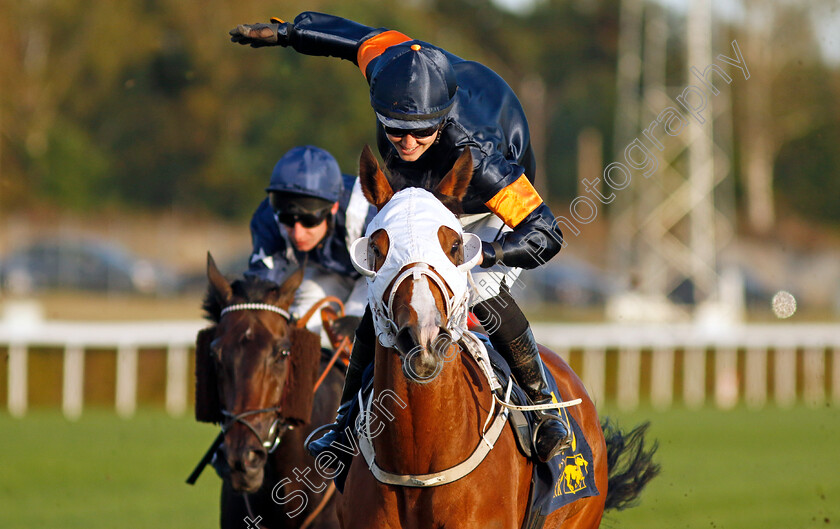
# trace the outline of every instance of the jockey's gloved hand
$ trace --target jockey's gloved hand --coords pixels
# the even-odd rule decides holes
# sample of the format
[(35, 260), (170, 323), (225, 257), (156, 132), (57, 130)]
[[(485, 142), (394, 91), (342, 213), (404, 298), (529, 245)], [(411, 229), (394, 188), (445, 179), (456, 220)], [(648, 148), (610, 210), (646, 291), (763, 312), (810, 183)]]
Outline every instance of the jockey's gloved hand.
[(348, 337), (352, 340), (356, 330), (361, 321), (361, 317), (349, 315), (337, 318), (332, 323), (332, 331), (339, 335)]
[(482, 241), (482, 260), (480, 266), (482, 268), (488, 268), (493, 266), (501, 261), (504, 254), (504, 252), (500, 243), (496, 241), (490, 242)]
[(289, 35), (292, 24), (283, 21), (273, 16), (270, 23), (242, 24), (229, 31), (232, 42), (250, 46), (255, 48), (267, 46), (287, 46), (289, 42)]

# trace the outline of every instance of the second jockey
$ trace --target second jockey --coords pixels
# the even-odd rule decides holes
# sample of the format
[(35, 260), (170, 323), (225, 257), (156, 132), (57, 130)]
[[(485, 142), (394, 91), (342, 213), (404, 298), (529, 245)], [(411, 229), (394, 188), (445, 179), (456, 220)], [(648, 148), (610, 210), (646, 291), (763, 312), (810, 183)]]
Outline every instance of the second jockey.
[[(342, 174), (334, 157), (325, 150), (310, 145), (292, 148), (276, 163), (266, 190), (267, 195), (253, 214), (250, 226), (253, 248), (247, 273), (281, 283), (288, 273), (305, 263), (304, 279), (295, 295), (290, 311), (300, 317), (315, 303), (326, 296), (335, 296), (344, 302), (346, 318), (335, 320), (340, 334), (352, 334), (365, 309), (367, 288), (364, 280), (352, 266), (347, 248), (361, 235), (375, 211), (366, 201), (355, 177)], [(330, 348), (329, 338), (321, 330), (321, 318), (313, 317), (307, 323), (307, 328), (322, 335), (322, 346)]]

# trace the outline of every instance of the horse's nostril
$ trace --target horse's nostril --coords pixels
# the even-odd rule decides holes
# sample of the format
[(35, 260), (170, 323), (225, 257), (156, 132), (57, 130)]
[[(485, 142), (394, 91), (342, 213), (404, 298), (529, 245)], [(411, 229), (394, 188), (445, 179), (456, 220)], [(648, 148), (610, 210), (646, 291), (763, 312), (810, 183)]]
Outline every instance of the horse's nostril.
[(406, 355), (414, 349), (417, 345), (416, 339), (410, 327), (405, 327), (398, 331), (396, 338), (396, 347), (398, 351), (404, 355)]

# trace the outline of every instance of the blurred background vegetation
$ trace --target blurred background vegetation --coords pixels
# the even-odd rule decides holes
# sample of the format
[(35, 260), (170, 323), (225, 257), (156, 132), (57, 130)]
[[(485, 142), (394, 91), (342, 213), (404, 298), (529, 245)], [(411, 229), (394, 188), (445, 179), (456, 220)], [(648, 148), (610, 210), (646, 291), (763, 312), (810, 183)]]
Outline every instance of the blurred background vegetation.
[[(354, 172), (361, 144), (374, 142), (365, 81), (352, 65), (270, 48), (254, 50), (230, 44), (226, 32), (237, 23), (262, 21), (272, 14), (290, 19), (302, 10), (319, 10), (407, 33), (493, 67), (518, 91), (536, 79), (545, 85), (545, 160), (540, 169), (544, 188), (553, 201), (567, 201), (576, 189), (576, 139), (582, 128), (596, 127), (610, 145), (614, 112), (619, 0), (536, 1), (527, 12), (513, 13), (488, 0), (411, 1), (197, 2), (178, 0), (125, 0), (117, 3), (76, 0), (5, 1), (0, 4), (0, 130), (0, 207), (7, 213), (33, 207), (77, 211), (108, 209), (207, 214), (232, 219), (246, 219), (261, 196), (271, 166), (289, 147), (306, 142), (325, 146), (337, 156), (344, 171)], [(752, 74), (763, 81), (771, 99), (763, 118), (773, 130), (770, 156), (778, 204), (817, 222), (836, 225), (840, 220), (840, 148), (840, 69), (820, 52), (827, 44), (813, 25), (821, 7), (838, 9), (833, 0), (778, 3), (767, 40), (762, 45), (763, 62), (748, 62)], [(738, 19), (718, 14), (715, 31), (744, 42), (753, 20), (745, 10)], [(735, 113), (747, 111), (742, 91), (751, 83), (733, 84)], [(669, 15), (669, 25), (685, 24), (678, 9)], [(736, 152), (741, 151), (751, 138), (736, 136)], [(741, 190), (746, 186), (736, 167), (735, 177)], [(683, 46), (673, 37), (668, 46)]]

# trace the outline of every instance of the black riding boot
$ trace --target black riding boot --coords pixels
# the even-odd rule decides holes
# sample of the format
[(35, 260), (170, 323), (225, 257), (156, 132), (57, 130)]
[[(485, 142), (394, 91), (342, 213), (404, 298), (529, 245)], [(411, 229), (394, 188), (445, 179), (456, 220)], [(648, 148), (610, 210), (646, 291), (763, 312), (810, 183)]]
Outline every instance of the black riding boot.
[[(343, 438), (345, 432), (339, 428), (351, 408), (354, 396), (360, 391), (362, 382), (362, 375), (374, 358), (375, 346), (369, 344), (373, 341), (368, 341), (372, 336), (375, 341), (371, 314), (368, 308), (357, 330), (346, 374), (340, 403), (335, 420), (331, 425), (324, 426), (332, 426), (325, 435), (308, 443), (305, 447), (312, 457), (317, 457), (320, 453), (329, 448), (332, 443)], [(334, 465), (338, 465), (337, 458)]]
[[(509, 288), (503, 282), (498, 295), (478, 303), (473, 307), (473, 311), (488, 333), (491, 343), (509, 364), (513, 375), (525, 391), (533, 404), (547, 404), (552, 402), (552, 397), (547, 384), (543, 365), (540, 359), (538, 348), (525, 315), (510, 294)], [(535, 433), (533, 443), (538, 458), (544, 463), (570, 446), (570, 436), (566, 424), (562, 421), (557, 408), (534, 411), (539, 420)]]
[[(507, 344), (501, 344), (497, 348), (509, 363), (513, 375), (525, 391), (532, 403), (536, 405), (552, 403), (552, 395), (547, 383), (543, 364), (540, 358), (538, 348), (529, 326), (524, 333)], [(539, 420), (535, 431), (533, 442), (538, 459), (542, 462), (547, 462), (556, 455), (566, 450), (570, 445), (570, 436), (567, 426), (561, 418), (557, 408), (534, 411)]]

